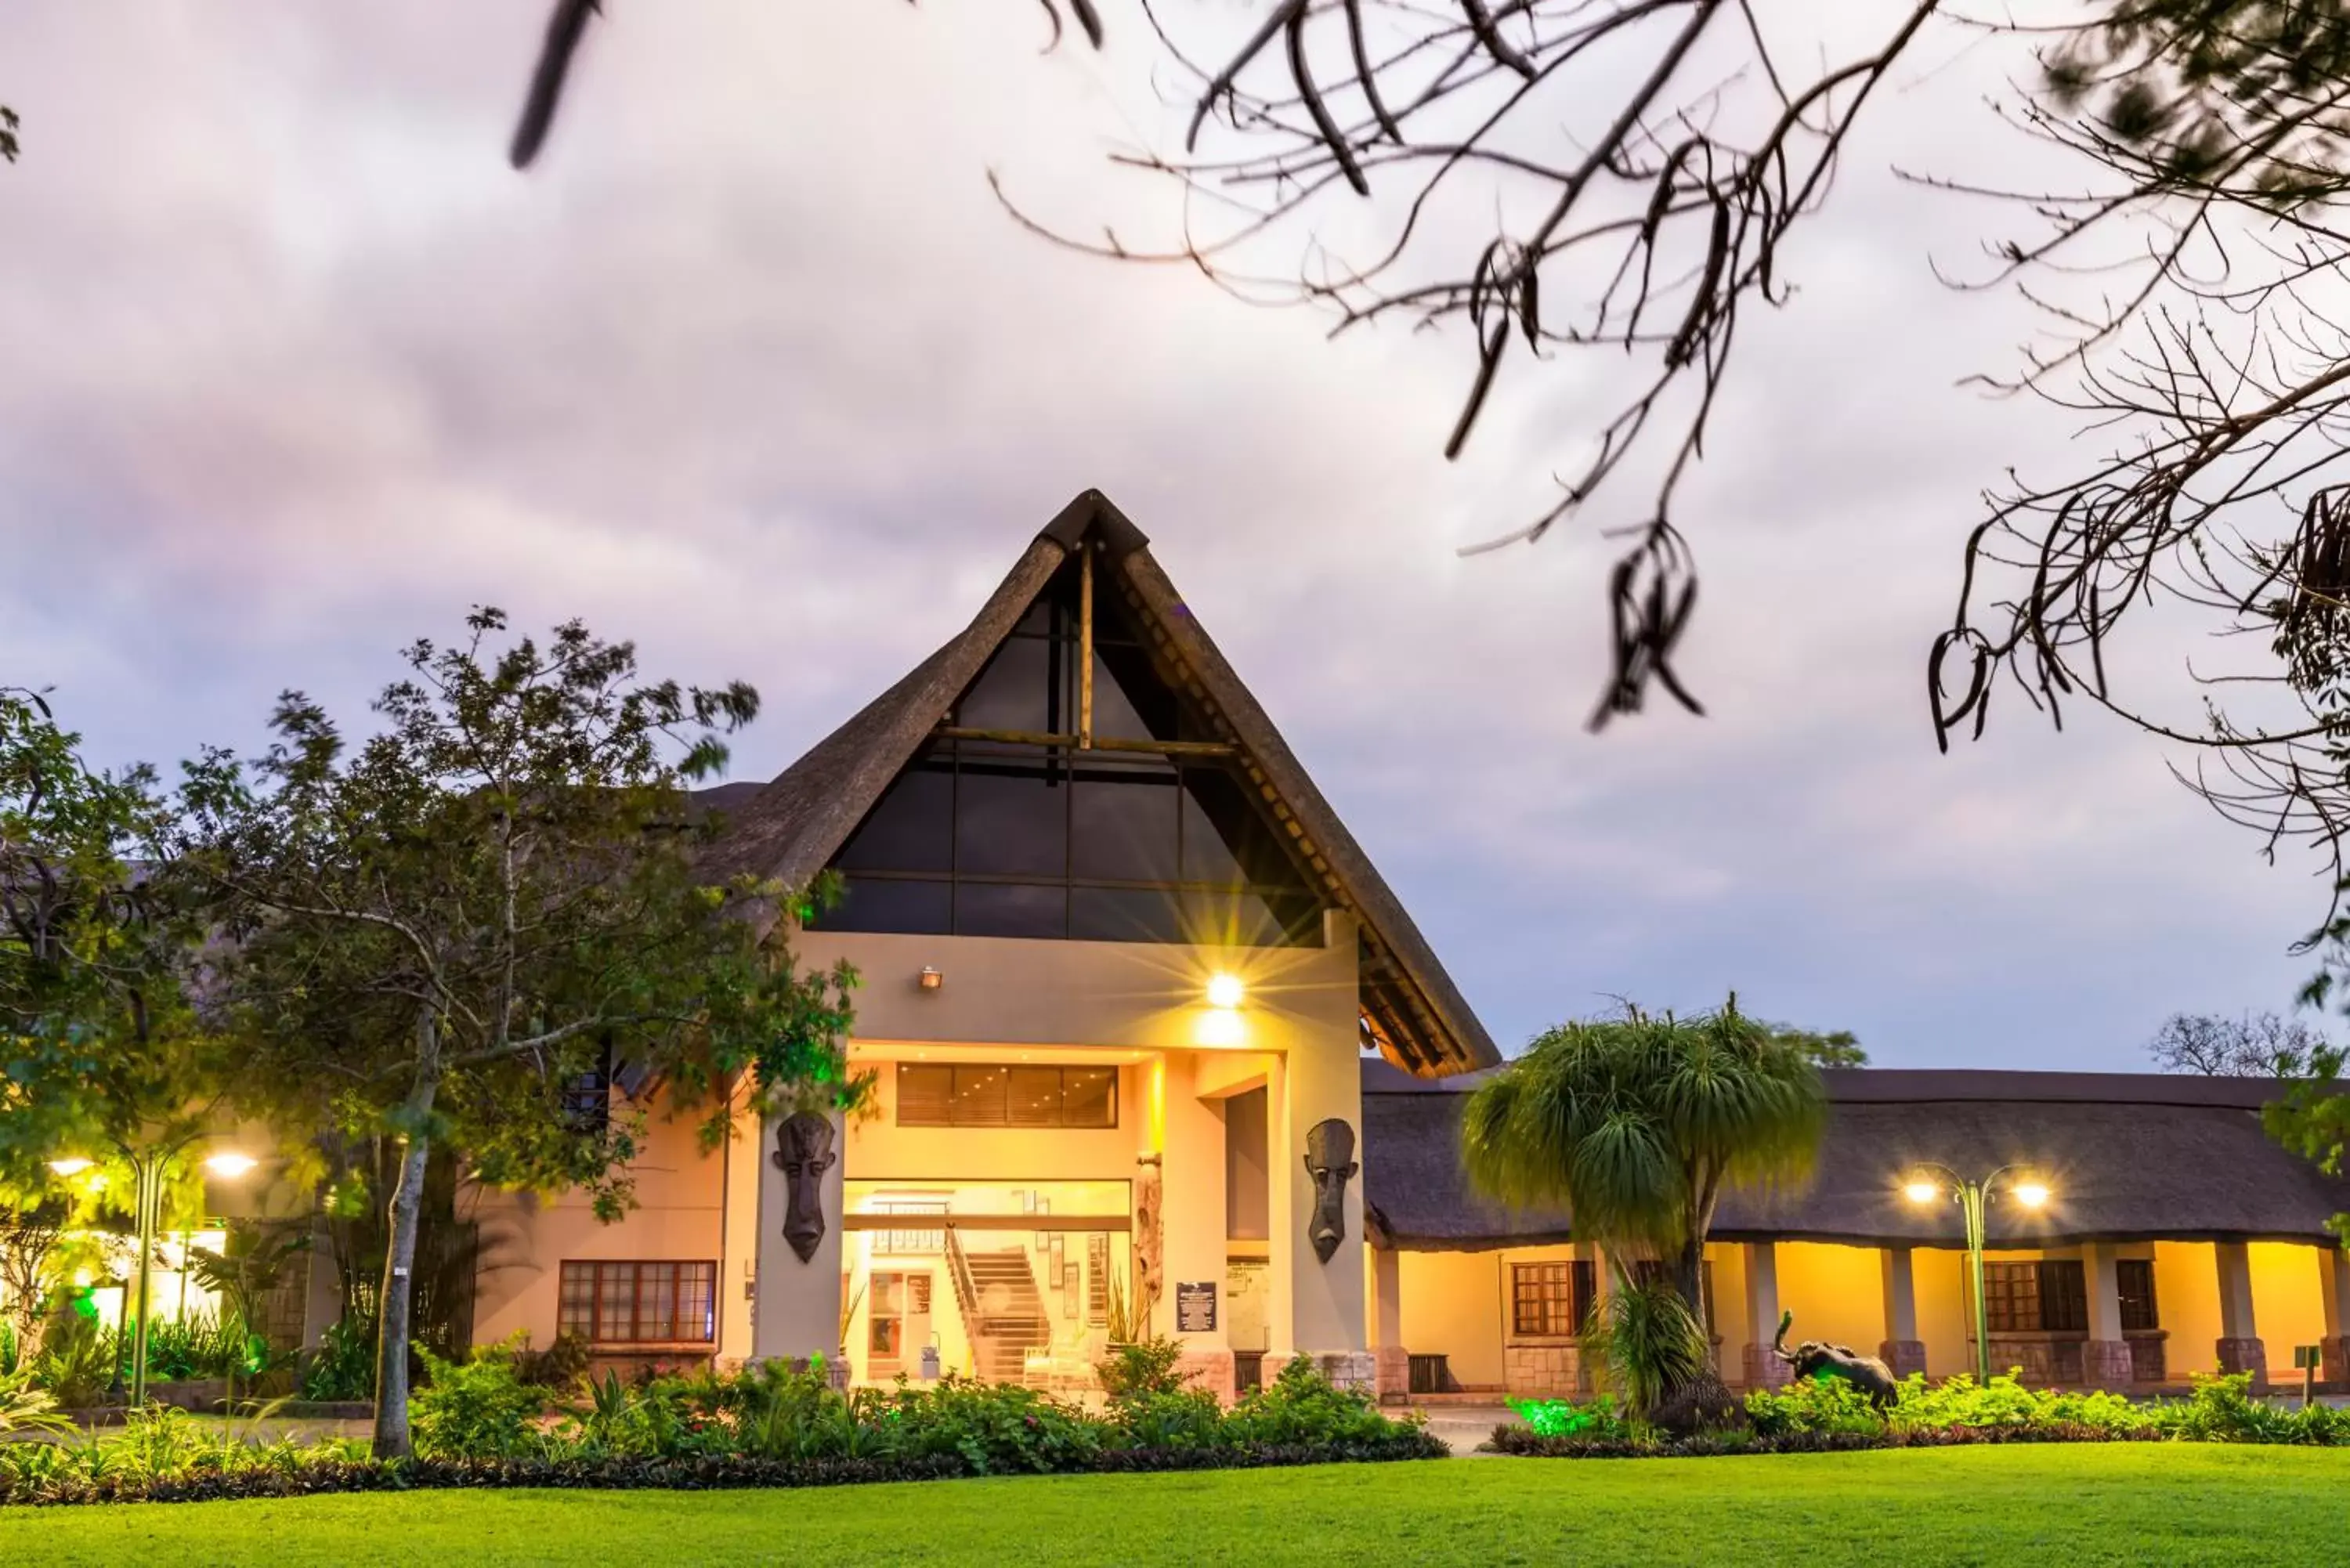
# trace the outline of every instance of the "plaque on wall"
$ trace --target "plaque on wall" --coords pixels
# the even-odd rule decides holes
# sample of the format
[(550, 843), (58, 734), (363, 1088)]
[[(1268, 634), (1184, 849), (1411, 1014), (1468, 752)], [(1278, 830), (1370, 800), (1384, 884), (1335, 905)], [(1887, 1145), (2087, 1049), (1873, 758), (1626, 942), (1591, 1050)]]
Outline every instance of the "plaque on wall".
[(1176, 1332), (1186, 1334), (1216, 1332), (1217, 1324), (1217, 1285), (1212, 1282), (1179, 1282), (1176, 1286)]

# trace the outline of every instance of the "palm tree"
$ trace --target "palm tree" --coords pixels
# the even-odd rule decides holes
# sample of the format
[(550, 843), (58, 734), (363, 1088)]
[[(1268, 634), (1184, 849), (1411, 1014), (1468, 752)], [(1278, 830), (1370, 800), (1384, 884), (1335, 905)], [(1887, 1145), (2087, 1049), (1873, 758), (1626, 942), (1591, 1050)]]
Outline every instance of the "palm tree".
[(1627, 1006), (1622, 1017), (1555, 1026), (1473, 1093), (1465, 1110), (1463, 1159), (1473, 1181), (1491, 1195), (1514, 1205), (1565, 1205), (1577, 1236), (1620, 1253), (1653, 1255), (1667, 1262), (1675, 1289), (1707, 1331), (1700, 1262), (1717, 1204), (1724, 1190), (1797, 1180), (1808, 1175), (1824, 1129), (1827, 1101), (1818, 1071), (1801, 1047), (1738, 1012), (1734, 992), (1721, 1010), (1688, 1020)]

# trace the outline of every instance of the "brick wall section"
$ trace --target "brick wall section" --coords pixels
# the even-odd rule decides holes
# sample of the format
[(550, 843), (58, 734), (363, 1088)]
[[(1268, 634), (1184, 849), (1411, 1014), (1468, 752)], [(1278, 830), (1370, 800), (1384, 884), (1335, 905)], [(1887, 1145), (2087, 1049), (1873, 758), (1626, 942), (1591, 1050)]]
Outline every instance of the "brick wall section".
[(1580, 1397), (1587, 1392), (1583, 1379), (1580, 1348), (1571, 1344), (1513, 1344), (1504, 1347), (1504, 1379), (1509, 1395), (1519, 1397)]
[(1409, 1354), (1404, 1346), (1378, 1346), (1374, 1350), (1376, 1397), (1382, 1402), (1399, 1402), (1408, 1399), (1409, 1393)]

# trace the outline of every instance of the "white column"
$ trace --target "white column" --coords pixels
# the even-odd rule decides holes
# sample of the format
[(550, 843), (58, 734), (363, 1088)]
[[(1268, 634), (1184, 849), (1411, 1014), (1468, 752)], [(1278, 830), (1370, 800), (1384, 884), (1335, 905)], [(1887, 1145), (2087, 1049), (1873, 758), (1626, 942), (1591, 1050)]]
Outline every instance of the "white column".
[(721, 1154), (723, 1176), (722, 1255), (716, 1288), (717, 1358), (731, 1365), (747, 1359), (753, 1353), (754, 1300), (762, 1234), (760, 1220), (761, 1170), (773, 1139), (763, 1142), (761, 1119), (743, 1106), (733, 1118), (732, 1136)]
[[(1162, 1257), (1161, 1294), (1152, 1308), (1154, 1328), (1184, 1346), (1183, 1369), (1195, 1375), (1199, 1386), (1224, 1395), (1235, 1385), (1224, 1303), (1227, 1244), (1226, 1231), (1225, 1126), (1222, 1104), (1199, 1098), (1198, 1071), (1204, 1061), (1201, 1054), (1169, 1052), (1161, 1059), (1164, 1075), (1157, 1153), (1160, 1156)], [(1177, 1316), (1179, 1285), (1205, 1283), (1214, 1293), (1217, 1309), (1214, 1330), (1181, 1332)]]
[[(1359, 1053), (1349, 1013), (1349, 1029), (1304, 1032), (1281, 1065), (1279, 1098), (1269, 1104), (1268, 1136), (1274, 1231), (1270, 1245), (1275, 1277), (1287, 1273), (1287, 1344), (1279, 1349), (1333, 1358), (1326, 1368), (1336, 1380), (1374, 1381), (1366, 1330), (1362, 1164), (1367, 1156), (1362, 1134)], [(1310, 1233), (1315, 1204), (1315, 1183), (1305, 1164), (1308, 1130), (1320, 1122), (1336, 1119), (1351, 1131), (1357, 1172), (1344, 1184), (1344, 1238), (1326, 1262), (1316, 1253)], [(1351, 922), (1339, 920), (1332, 926), (1350, 945), (1354, 940)]]
[(1392, 1248), (1374, 1248), (1370, 1250), (1373, 1278), (1370, 1333), (1372, 1343), (1380, 1349), (1403, 1346), (1400, 1321), (1400, 1253)]
[(802, 1261), (783, 1234), (789, 1199), (785, 1175), (772, 1158), (776, 1148), (776, 1121), (764, 1121), (759, 1146), (757, 1264), (752, 1353), (756, 1359), (804, 1358), (819, 1354), (834, 1365), (837, 1378), (847, 1370), (839, 1366), (845, 1141), (840, 1116), (834, 1114), (833, 1161), (820, 1179), (824, 1231), (809, 1260)]
[(1746, 1385), (1751, 1387), (1783, 1386), (1788, 1379), (1788, 1368), (1772, 1351), (1781, 1313), (1776, 1275), (1776, 1243), (1768, 1241), (1745, 1244), (1744, 1270), (1747, 1340), (1742, 1359)]
[(2327, 1245), (2314, 1249), (2319, 1267), (2324, 1328), (2322, 1377), (2338, 1386), (2350, 1384), (2350, 1254), (2338, 1246)]
[(2090, 1243), (2081, 1248), (2086, 1297), (2088, 1338), (2084, 1349), (2083, 1379), (2093, 1385), (2116, 1387), (2126, 1386), (2133, 1380), (2132, 1358), (2120, 1324), (2116, 1249), (2110, 1244)]
[(1916, 1317), (1913, 1256), (1909, 1247), (1898, 1247), (1880, 1250), (1881, 1293), (1885, 1338), (1878, 1349), (1879, 1356), (1897, 1377), (1925, 1371), (1925, 1348), (1918, 1337)]
[(2251, 1372), (2256, 1387), (2266, 1382), (2265, 1351), (2257, 1328), (2247, 1246), (2241, 1242), (2220, 1242), (2214, 1245), (2221, 1318), (2221, 1336), (2216, 1348), (2220, 1367), (2223, 1373)]

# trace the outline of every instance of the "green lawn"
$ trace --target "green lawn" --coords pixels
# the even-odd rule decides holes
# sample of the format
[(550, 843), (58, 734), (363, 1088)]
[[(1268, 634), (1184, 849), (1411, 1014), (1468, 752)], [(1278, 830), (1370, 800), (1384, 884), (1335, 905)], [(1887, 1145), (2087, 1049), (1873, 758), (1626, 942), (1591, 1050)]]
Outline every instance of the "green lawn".
[(1700, 1460), (1548, 1461), (1486, 1458), (1389, 1465), (1166, 1476), (1035, 1478), (784, 1491), (707, 1493), (442, 1492), (224, 1503), (0, 1511), (0, 1563), (1593, 1563), (1989, 1564), (2341, 1563), (2350, 1540), (2350, 1452), (2174, 1445), (2082, 1445)]

